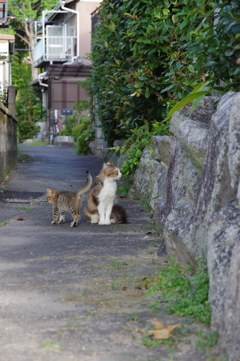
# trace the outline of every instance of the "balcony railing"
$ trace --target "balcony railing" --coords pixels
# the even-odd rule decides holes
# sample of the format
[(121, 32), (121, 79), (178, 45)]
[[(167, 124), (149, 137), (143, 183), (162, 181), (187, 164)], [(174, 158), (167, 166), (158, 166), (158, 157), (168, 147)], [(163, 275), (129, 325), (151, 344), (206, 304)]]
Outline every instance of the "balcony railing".
[(64, 62), (69, 60), (76, 56), (77, 40), (77, 36), (49, 36), (44, 39), (42, 39), (35, 45), (34, 50), (34, 67), (38, 66), (40, 63), (45, 62), (60, 61)]

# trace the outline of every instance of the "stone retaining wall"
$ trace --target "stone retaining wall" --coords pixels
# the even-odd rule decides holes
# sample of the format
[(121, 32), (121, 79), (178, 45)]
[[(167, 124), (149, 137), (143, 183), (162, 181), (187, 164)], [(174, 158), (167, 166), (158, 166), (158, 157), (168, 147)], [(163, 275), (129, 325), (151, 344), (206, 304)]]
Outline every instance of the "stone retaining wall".
[(129, 196), (149, 199), (156, 225), (158, 229), (162, 230), (167, 253), (174, 256), (176, 261), (182, 263), (188, 262), (194, 266), (198, 265), (195, 258), (200, 257), (207, 262), (210, 282), (209, 297), (212, 312), (211, 325), (212, 329), (220, 329), (220, 347), (228, 356), (230, 361), (240, 361), (240, 347), (240, 241), (240, 93), (235, 93), (231, 91), (223, 96), (215, 108), (216, 97), (205, 97), (190, 118), (188, 106), (174, 114), (171, 120), (170, 132), (174, 135), (168, 137), (156, 136), (152, 138), (152, 143), (146, 146), (143, 152), (140, 164), (132, 176), (132, 184), (129, 192)]

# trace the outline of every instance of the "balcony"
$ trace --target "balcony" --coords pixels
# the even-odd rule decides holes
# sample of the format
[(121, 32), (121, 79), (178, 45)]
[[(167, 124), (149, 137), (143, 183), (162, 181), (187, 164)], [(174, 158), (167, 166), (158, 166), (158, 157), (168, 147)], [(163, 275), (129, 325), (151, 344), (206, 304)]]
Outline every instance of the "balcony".
[(34, 67), (44, 67), (48, 63), (52, 63), (54, 62), (59, 63), (63, 63), (70, 60), (77, 55), (77, 36), (65, 35), (65, 33), (74, 33), (73, 28), (67, 28), (64, 26), (55, 26), (48, 25), (46, 28), (46, 32), (43, 36), (37, 43), (34, 48)]

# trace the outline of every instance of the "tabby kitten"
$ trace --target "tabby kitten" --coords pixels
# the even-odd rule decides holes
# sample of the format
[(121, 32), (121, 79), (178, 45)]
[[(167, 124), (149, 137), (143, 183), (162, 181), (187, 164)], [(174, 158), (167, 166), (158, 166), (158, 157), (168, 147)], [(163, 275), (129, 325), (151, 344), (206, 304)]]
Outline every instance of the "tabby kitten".
[(90, 189), (92, 183), (92, 179), (91, 175), (88, 170), (86, 173), (87, 179), (85, 184), (75, 192), (67, 191), (59, 191), (53, 188), (46, 188), (47, 192), (47, 202), (52, 203), (53, 207), (53, 219), (52, 224), (57, 224), (58, 215), (60, 212), (60, 217), (58, 222), (59, 224), (64, 223), (65, 217), (65, 211), (69, 211), (73, 218), (73, 220), (70, 226), (72, 227), (77, 226), (80, 219), (80, 208), (82, 200), (81, 195), (86, 192)]
[(109, 162), (103, 164), (103, 167), (100, 173), (96, 178), (90, 189), (87, 200), (87, 205), (84, 210), (84, 212), (88, 220), (92, 223), (97, 223), (101, 225), (108, 225), (112, 223), (126, 223), (127, 219), (125, 209), (121, 206), (115, 203), (115, 199), (117, 187), (117, 182), (115, 182), (121, 178), (120, 170), (109, 161)]

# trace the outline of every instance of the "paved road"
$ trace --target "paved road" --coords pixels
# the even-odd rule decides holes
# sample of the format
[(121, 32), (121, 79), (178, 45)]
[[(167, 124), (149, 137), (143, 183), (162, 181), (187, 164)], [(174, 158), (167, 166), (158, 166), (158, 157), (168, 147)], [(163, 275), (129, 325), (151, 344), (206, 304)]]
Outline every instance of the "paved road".
[[(129, 223), (125, 225), (100, 226), (87, 223), (83, 215), (78, 227), (70, 228), (71, 216), (66, 217), (66, 223), (62, 225), (51, 225), (52, 215), (52, 205), (45, 203), (45, 187), (53, 187), (63, 190), (74, 190), (85, 182), (85, 173), (88, 169), (94, 178), (99, 172), (104, 161), (100, 158), (91, 156), (76, 156), (72, 148), (51, 146), (38, 147), (21, 145), (22, 160), (12, 172), (0, 189), (0, 361), (66, 361), (70, 360), (85, 361), (130, 361), (171, 360), (172, 354), (165, 348), (148, 348), (142, 344), (142, 329), (157, 316), (142, 302), (147, 300), (142, 289), (136, 286), (142, 277), (158, 272), (162, 262), (156, 254), (157, 248), (153, 246), (157, 238), (152, 232), (151, 220), (138, 202), (120, 198), (119, 202), (127, 208)], [(191, 347), (187, 349), (183, 347), (174, 352), (174, 360), (189, 361), (206, 359), (202, 354)], [(175, 318), (161, 314), (161, 321), (168, 323), (180, 322)]]

